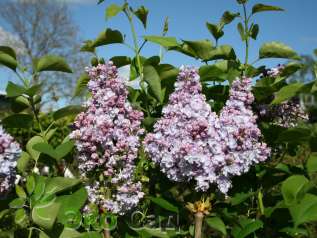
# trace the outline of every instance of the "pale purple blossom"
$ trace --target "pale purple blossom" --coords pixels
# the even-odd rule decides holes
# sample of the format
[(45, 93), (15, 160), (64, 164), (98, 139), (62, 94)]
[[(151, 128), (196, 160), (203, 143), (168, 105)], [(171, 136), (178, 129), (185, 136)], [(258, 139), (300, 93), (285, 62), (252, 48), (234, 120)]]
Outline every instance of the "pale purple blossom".
[(16, 178), (16, 171), (17, 161), (21, 153), (20, 145), (16, 142), (15, 142), (14, 138), (5, 132), (1, 125), (0, 126), (0, 199), (6, 197), (6, 196), (10, 191), (14, 185)]
[(137, 205), (139, 201), (143, 196), (141, 184), (134, 182), (134, 175), (135, 163), (140, 145), (140, 137), (145, 131), (140, 128), (143, 117), (143, 113), (133, 109), (127, 99), (128, 93), (127, 88), (124, 83), (124, 79), (119, 77), (116, 68), (111, 61), (88, 69), (87, 71), (90, 77), (88, 88), (92, 96), (86, 103), (87, 110), (77, 116), (74, 126), (75, 128), (70, 137), (76, 141), (76, 145), (78, 152), (79, 169), (82, 176), (86, 181), (89, 199), (93, 203), (97, 204), (100, 208), (116, 214), (124, 214)]
[(216, 182), (219, 176), (217, 170), (224, 165), (223, 145), (218, 132), (220, 128), (219, 122), (215, 113), (211, 111), (210, 107), (201, 91), (201, 85), (199, 81), (199, 76), (196, 69), (190, 68), (182, 67), (175, 85), (175, 92), (171, 94), (168, 105), (163, 110), (163, 117), (154, 125), (154, 132), (147, 135), (144, 141), (145, 150), (154, 162), (158, 163), (163, 173), (165, 173), (170, 180), (175, 181), (186, 181), (195, 180), (197, 190), (207, 191), (211, 184)]
[(309, 118), (308, 114), (301, 105), (296, 98), (289, 100), (276, 105), (268, 105), (264, 104), (257, 107), (258, 109), (259, 119), (262, 120), (267, 121), (275, 125), (282, 126), (280, 127), (288, 128), (295, 127), (300, 123), (308, 122)]
[(250, 106), (254, 99), (251, 91), (251, 79), (234, 80), (230, 93), (230, 97), (221, 113), (219, 117), (212, 111), (204, 96), (201, 92), (201, 86), (197, 69), (182, 67), (175, 86), (175, 92), (171, 94), (168, 105), (163, 110), (163, 116), (154, 126), (154, 131), (146, 136), (144, 143), (145, 151), (149, 154), (150, 158), (160, 166), (161, 170), (171, 181), (184, 182), (194, 180), (196, 183), (196, 190), (201, 191), (206, 191), (213, 184), (217, 185), (218, 189), (226, 194), (231, 186), (231, 177), (235, 175), (240, 175), (248, 171), (251, 165), (267, 159), (270, 151), (265, 144), (260, 142), (261, 133), (256, 124), (256, 118), (251, 111)]
[(219, 118), (221, 127), (220, 134), (226, 145), (224, 151), (226, 157), (225, 160), (226, 166), (223, 167), (222, 172), (224, 178), (221, 182), (224, 191), (231, 186), (230, 180), (225, 178), (235, 175), (240, 175), (247, 172), (250, 168), (253, 165), (266, 160), (270, 154), (270, 150), (265, 143), (260, 142), (262, 136), (261, 132), (257, 126), (256, 121), (257, 117), (253, 113), (251, 109), (251, 105), (254, 101), (254, 97), (251, 91), (251, 84), (252, 80), (249, 78), (243, 78), (241, 79), (237, 79), (233, 82), (230, 90), (229, 97), (224, 108), (221, 110)]
[(275, 78), (281, 75), (281, 74), (285, 68), (285, 66), (280, 64), (279, 64), (275, 67), (273, 67), (265, 70), (265, 71), (262, 75), (262, 76), (267, 77), (271, 77)]

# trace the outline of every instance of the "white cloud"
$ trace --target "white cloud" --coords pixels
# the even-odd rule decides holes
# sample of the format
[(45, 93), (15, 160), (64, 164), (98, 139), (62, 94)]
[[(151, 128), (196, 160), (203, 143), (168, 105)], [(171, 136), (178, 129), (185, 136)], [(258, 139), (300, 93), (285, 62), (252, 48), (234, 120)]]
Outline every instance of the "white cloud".
[(0, 45), (10, 46), (11, 47), (15, 49), (16, 53), (21, 55), (25, 53), (25, 47), (23, 42), (16, 36), (6, 31), (0, 26)]

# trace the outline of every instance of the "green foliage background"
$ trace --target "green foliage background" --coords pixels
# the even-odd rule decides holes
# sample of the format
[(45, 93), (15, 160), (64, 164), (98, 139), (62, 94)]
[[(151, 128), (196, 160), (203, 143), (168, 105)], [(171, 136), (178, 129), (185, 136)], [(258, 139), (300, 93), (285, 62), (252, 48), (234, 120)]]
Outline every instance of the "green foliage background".
[[(103, 213), (96, 208), (89, 214), (83, 215), (82, 209), (87, 199), (87, 193), (77, 176), (76, 152), (67, 136), (74, 118), (83, 108), (77, 105), (69, 105), (55, 112), (45, 113), (39, 111), (41, 84), (31, 85), (32, 78), (46, 71), (73, 73), (66, 61), (61, 57), (52, 55), (44, 56), (33, 63), (34, 73), (29, 79), (24, 68), (17, 60), (14, 49), (0, 45), (0, 64), (11, 69), (20, 81), (20, 85), (9, 81), (6, 91), (7, 98), (10, 102), (10, 111), (7, 110), (1, 122), (10, 134), (21, 144), (23, 152), (18, 162), (18, 172), (21, 178), (14, 191), (0, 203), (0, 237), (56, 237), (60, 238), (83, 237), (102, 237), (106, 219), (114, 228), (111, 232), (112, 237), (194, 237), (194, 217), (186, 207), (186, 203), (192, 203), (203, 198), (211, 200), (212, 208), (209, 214), (205, 216), (202, 237), (231, 237), (235, 238), (254, 237), (317, 237), (317, 137), (316, 110), (313, 105), (308, 105), (307, 110), (310, 115), (310, 121), (291, 128), (285, 128), (264, 120), (258, 122), (264, 137), (265, 142), (269, 144), (273, 152), (268, 162), (253, 167), (247, 174), (234, 178), (233, 187), (227, 196), (218, 193), (214, 188), (203, 194), (195, 192), (189, 184), (178, 184), (170, 182), (146, 156), (141, 148), (138, 159), (137, 176), (142, 182), (146, 196), (139, 206), (137, 212), (121, 217)], [(135, 24), (140, 24), (146, 29), (149, 10), (142, 6), (137, 9), (132, 9), (127, 1), (120, 5), (99, 0), (98, 4), (105, 4), (107, 21), (114, 17), (126, 17), (130, 24), (133, 41), (131, 45), (119, 30), (107, 28), (95, 39), (84, 42), (81, 51), (92, 53), (91, 65), (102, 64), (105, 60), (97, 55), (96, 48), (113, 44), (123, 44), (135, 51), (135, 57), (119, 56), (110, 58), (118, 68), (130, 64), (130, 80), (140, 81), (141, 89), (129, 88), (129, 99), (133, 106), (144, 112), (145, 118), (142, 125), (150, 132), (153, 125), (161, 115), (162, 108), (167, 102), (179, 70), (170, 64), (160, 63), (164, 51), (175, 51), (194, 58), (201, 62), (199, 70), (203, 90), (214, 111), (218, 112), (227, 100), (230, 84), (235, 78), (243, 75), (254, 78), (255, 83), (252, 90), (256, 99), (254, 110), (261, 104), (278, 105), (285, 101), (298, 98), (303, 95), (316, 96), (317, 83), (316, 78), (310, 82), (287, 81), (303, 67), (300, 57), (292, 48), (278, 41), (264, 43), (259, 50), (258, 58), (253, 61), (249, 59), (249, 47), (259, 34), (261, 28), (256, 22), (257, 14), (274, 11), (283, 11), (280, 7), (261, 4), (253, 5), (246, 0), (236, 0), (242, 10), (238, 12), (225, 11), (217, 23), (206, 22), (206, 28), (211, 34), (211, 40), (184, 41), (168, 35), (168, 20), (166, 20), (161, 33), (157, 35), (147, 35), (140, 41), (135, 30)], [(221, 43), (227, 24), (236, 24), (242, 43), (245, 47), (245, 59), (238, 59), (233, 47)], [(258, 77), (265, 71), (265, 65), (256, 68), (254, 64), (269, 58), (289, 59), (282, 72), (277, 78), (267, 77)], [(74, 95), (86, 95), (86, 86), (89, 79), (87, 74), (83, 74), (78, 80)], [(158, 44), (161, 48), (159, 55), (151, 56), (142, 56), (142, 49), (145, 44)], [(65, 176), (65, 170), (70, 170), (74, 175), (70, 178)], [(317, 73), (317, 65), (315, 61), (314, 66), (315, 77)]]

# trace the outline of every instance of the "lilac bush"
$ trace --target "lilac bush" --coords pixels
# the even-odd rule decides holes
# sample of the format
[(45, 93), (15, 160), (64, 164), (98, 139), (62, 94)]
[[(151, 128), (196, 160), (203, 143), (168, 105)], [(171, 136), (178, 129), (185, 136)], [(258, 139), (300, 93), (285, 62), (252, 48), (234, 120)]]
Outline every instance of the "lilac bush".
[(20, 145), (16, 142), (15, 142), (14, 138), (5, 132), (5, 131), (0, 124), (0, 199), (5, 197), (14, 185), (14, 184), (16, 177), (16, 169), (17, 161), (21, 152)]
[(86, 186), (90, 202), (97, 204), (100, 208), (112, 213), (122, 215), (137, 205), (139, 201), (143, 196), (140, 182), (134, 182), (134, 175), (135, 161), (137, 157), (140, 144), (140, 137), (143, 133), (143, 129), (140, 128), (143, 117), (143, 113), (133, 109), (131, 105), (127, 100), (128, 92), (123, 79), (118, 76), (116, 68), (111, 61), (91, 68), (87, 69), (90, 79), (88, 86), (92, 96), (86, 103), (87, 110), (77, 116), (75, 123), (75, 129), (71, 134), (71, 138), (75, 140), (78, 153), (79, 168), (81, 175), (86, 181)]

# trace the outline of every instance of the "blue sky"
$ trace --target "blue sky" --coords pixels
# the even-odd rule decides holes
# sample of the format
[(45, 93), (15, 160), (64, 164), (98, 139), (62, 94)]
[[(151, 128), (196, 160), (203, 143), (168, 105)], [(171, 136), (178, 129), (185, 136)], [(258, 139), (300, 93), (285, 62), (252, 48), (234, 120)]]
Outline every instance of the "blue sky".
[[(147, 29), (146, 33), (137, 21), (137, 31), (141, 42), (142, 35), (151, 34), (160, 34), (162, 29), (163, 22), (165, 17), (169, 16), (169, 31), (168, 36), (174, 36), (180, 39), (192, 40), (207, 39), (213, 40), (205, 25), (206, 21), (214, 23), (218, 21), (225, 10), (236, 11), (241, 10), (240, 6), (234, 0), (135, 0), (130, 0), (133, 6), (145, 5), (150, 10)], [(256, 59), (260, 45), (269, 41), (280, 41), (290, 46), (301, 54), (311, 54), (313, 50), (317, 48), (316, 14), (317, 4), (317, 0), (249, 0), (249, 10), (252, 5), (259, 2), (271, 5), (277, 5), (285, 9), (285, 12), (276, 12), (258, 13), (255, 18), (256, 23), (260, 24), (260, 32), (257, 41), (252, 41), (251, 46), (250, 59)], [(119, 15), (107, 22), (105, 20), (105, 8), (111, 3), (122, 4), (123, 0), (107, 0), (101, 5), (96, 4), (97, 0), (66, 0), (69, 4), (75, 23), (79, 26), (80, 32), (80, 37), (84, 40), (95, 38), (99, 33), (109, 27), (119, 30), (127, 35), (127, 39), (131, 42), (130, 33), (130, 29), (127, 20), (123, 14)], [(240, 58), (244, 58), (244, 48), (236, 29), (237, 21), (225, 27), (225, 36), (220, 40), (219, 44), (229, 44), (233, 46), (237, 54)], [(164, 61), (178, 66), (184, 64), (199, 65), (199, 62), (178, 53), (168, 52), (165, 56)], [(128, 55), (133, 52), (124, 46), (105, 46), (100, 50), (100, 55), (109, 58), (114, 55)], [(148, 56), (158, 54), (159, 48), (157, 45), (149, 44), (144, 48), (143, 55)], [(260, 62), (272, 65), (279, 63), (279, 60)], [(0, 84), (0, 90), (5, 88), (5, 81), (1, 76)], [(4, 76), (2, 69), (0, 75)]]
[[(160, 34), (164, 19), (167, 15), (170, 20), (170, 27), (169, 36), (175, 36), (179, 39), (195, 40), (202, 39), (213, 39), (205, 26), (206, 21), (213, 22), (217, 22), (225, 10), (236, 11), (241, 10), (234, 0), (145, 0), (135, 0), (131, 1), (134, 6), (143, 5), (150, 9), (148, 30), (145, 33), (139, 23), (138, 32), (140, 37), (145, 34)], [(266, 4), (277, 5), (285, 9), (285, 12), (270, 12), (257, 14), (255, 18), (256, 22), (260, 24), (260, 33), (257, 41), (251, 42), (251, 59), (255, 59), (260, 45), (265, 42), (276, 40), (286, 43), (300, 53), (307, 54), (311, 53), (317, 46), (317, 33), (315, 24), (317, 4), (317, 0), (279, 0), (269, 1), (265, 0), (261, 1), (249, 0), (249, 7), (254, 4), (261, 2)], [(87, 4), (73, 4), (73, 16), (75, 20), (80, 27), (83, 39), (89, 39), (95, 36), (106, 27), (110, 27), (121, 30), (127, 34), (130, 33), (128, 24), (123, 14), (116, 17), (107, 22), (105, 20), (105, 8), (110, 2), (120, 4), (123, 2), (119, 0), (111, 1), (106, 0), (104, 4), (97, 6), (94, 4), (95, 0), (81, 0)], [(225, 28), (225, 36), (221, 39), (220, 44), (228, 44), (233, 45), (238, 55), (243, 57), (243, 48), (236, 28), (237, 20)], [(165, 58), (165, 61), (170, 62), (176, 65), (187, 64), (195, 64), (199, 63), (177, 53), (168, 53)], [(126, 54), (129, 50), (123, 47), (115, 47), (109, 46), (103, 52), (107, 57), (117, 53)], [(145, 55), (151, 55), (158, 52), (158, 47), (150, 44), (145, 47)]]

